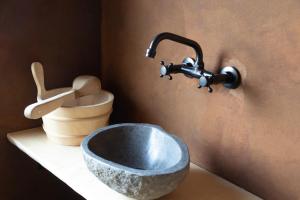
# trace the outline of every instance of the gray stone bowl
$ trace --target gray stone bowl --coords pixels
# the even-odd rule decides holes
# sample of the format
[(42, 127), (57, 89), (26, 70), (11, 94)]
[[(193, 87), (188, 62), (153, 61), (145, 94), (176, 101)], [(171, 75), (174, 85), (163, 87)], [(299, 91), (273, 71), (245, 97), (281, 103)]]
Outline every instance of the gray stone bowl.
[(114, 190), (129, 197), (137, 199), (156, 199), (173, 191), (184, 178), (189, 170), (189, 155), (187, 146), (178, 138), (165, 132), (161, 127), (155, 125), (147, 124), (126, 123), (124, 124), (118, 124), (99, 129), (84, 139), (81, 145), (83, 156), (89, 170), (104, 183)]

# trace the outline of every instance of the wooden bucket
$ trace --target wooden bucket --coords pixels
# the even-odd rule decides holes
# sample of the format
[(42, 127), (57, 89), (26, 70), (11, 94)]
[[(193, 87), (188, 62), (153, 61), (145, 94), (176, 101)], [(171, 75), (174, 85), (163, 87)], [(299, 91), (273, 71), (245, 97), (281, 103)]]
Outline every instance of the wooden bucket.
[[(52, 141), (59, 144), (66, 145), (79, 145), (85, 136), (91, 133), (97, 129), (108, 125), (113, 103), (114, 96), (109, 91), (101, 90), (100, 94), (84, 96), (72, 101), (65, 102), (63, 106), (46, 115), (42, 117), (43, 123), (43, 128), (46, 133), (48, 138)], [(47, 95), (51, 96), (56, 93), (60, 93), (65, 90), (69, 90), (69, 88), (60, 88), (62, 89), (51, 90)]]

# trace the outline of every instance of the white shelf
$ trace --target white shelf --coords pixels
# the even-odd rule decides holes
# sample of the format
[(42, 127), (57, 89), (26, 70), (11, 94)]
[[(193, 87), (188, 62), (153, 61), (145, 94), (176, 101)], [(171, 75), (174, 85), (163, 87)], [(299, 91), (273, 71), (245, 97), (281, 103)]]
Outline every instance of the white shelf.
[[(100, 181), (92, 174), (87, 169), (83, 160), (80, 147), (64, 146), (56, 144), (48, 140), (41, 127), (22, 131), (7, 134), (9, 141), (15, 145), (21, 150), (48, 170), (85, 198), (89, 200), (129, 200), (130, 198), (124, 196), (112, 190)], [(201, 199), (208, 200), (258, 200), (260, 198), (225, 180), (191, 163), (190, 173), (183, 183), (172, 193), (160, 199), (163, 200), (197, 200)]]

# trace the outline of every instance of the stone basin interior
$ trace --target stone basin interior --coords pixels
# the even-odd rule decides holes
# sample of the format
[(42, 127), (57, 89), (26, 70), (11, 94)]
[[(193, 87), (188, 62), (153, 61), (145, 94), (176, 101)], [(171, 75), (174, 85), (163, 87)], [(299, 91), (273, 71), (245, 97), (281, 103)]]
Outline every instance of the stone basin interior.
[(176, 142), (170, 135), (164, 134), (158, 129), (151, 127), (127, 126), (121, 126), (106, 130), (91, 139), (88, 145), (89, 148), (94, 154), (107, 160), (130, 168), (145, 170), (163, 170), (171, 167), (178, 163), (182, 156), (181, 150), (179, 146)]

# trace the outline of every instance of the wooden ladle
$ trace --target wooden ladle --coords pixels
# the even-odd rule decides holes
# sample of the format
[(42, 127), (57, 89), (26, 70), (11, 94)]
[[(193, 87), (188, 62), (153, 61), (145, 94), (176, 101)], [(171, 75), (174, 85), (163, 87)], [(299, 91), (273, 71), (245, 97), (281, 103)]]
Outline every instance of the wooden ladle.
[[(84, 75), (85, 76), (78, 76), (78, 77), (74, 79), (72, 88), (70, 91), (64, 92), (48, 98), (43, 100), (43, 96), (45, 92), (40, 92), (41, 97), (38, 96), (38, 102), (35, 103), (30, 105), (25, 108), (24, 113), (25, 117), (32, 119), (37, 119), (62, 106), (64, 102), (71, 100), (73, 100), (79, 97), (87, 95), (96, 94), (100, 92), (101, 88), (101, 83), (99, 79), (97, 77)], [(44, 86), (42, 86), (40, 91), (43, 91)]]

